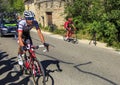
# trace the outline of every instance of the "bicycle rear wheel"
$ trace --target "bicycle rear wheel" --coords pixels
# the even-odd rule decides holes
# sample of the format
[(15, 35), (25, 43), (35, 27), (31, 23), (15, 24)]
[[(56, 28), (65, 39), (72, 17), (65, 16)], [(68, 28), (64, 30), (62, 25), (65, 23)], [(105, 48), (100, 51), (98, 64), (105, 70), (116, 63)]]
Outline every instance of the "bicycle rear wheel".
[(42, 65), (36, 57), (33, 62), (33, 68), (31, 70), (32, 75), (35, 85), (39, 85), (39, 81), (38, 83), (39, 79), (40, 77), (41, 79), (40, 80), (42, 81), (43, 85), (46, 85), (45, 76), (45, 74), (44, 69)]

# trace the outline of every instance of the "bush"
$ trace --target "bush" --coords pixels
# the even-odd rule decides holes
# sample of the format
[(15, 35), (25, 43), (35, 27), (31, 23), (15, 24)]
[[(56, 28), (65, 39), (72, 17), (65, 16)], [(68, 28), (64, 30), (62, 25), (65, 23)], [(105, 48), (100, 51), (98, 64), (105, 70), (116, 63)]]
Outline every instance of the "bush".
[(77, 30), (81, 30), (84, 29), (84, 24), (81, 19), (81, 16), (77, 16), (79, 17), (75, 17), (74, 20), (74, 24), (77, 29)]
[[(81, 38), (86, 39), (91, 39), (91, 38), (95, 32), (96, 34), (96, 39), (97, 41), (101, 41), (107, 43), (107, 46), (112, 46), (118, 48), (120, 48), (120, 42), (117, 41), (116, 32), (117, 34), (117, 29), (116, 29), (114, 24), (108, 21), (101, 22), (99, 21), (95, 21), (92, 23), (88, 23), (84, 24), (84, 28), (80, 29), (82, 30), (77, 31), (77, 36), (80, 40)], [(52, 31), (50, 29), (50, 27), (46, 27), (42, 29), (50, 32), (53, 32), (53, 33), (62, 35), (65, 34), (66, 31), (63, 29), (57, 29), (57, 28)]]

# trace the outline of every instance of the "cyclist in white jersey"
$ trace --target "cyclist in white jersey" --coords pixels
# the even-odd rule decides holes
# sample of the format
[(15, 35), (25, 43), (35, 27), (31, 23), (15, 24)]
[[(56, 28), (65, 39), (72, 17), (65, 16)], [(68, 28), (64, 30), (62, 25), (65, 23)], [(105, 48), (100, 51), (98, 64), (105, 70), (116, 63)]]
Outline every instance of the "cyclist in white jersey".
[(33, 44), (32, 41), (30, 34), (30, 30), (34, 27), (36, 28), (38, 35), (42, 43), (43, 43), (46, 47), (47, 43), (45, 43), (44, 37), (42, 33), (41, 32), (40, 28), (37, 21), (34, 19), (35, 16), (33, 12), (31, 11), (24, 11), (24, 18), (26, 19), (22, 19), (18, 24), (18, 40), (19, 44), (18, 55), (18, 63), (19, 65), (23, 65), (23, 62), (20, 54), (27, 50), (27, 48), (25, 46), (23, 41), (26, 39), (29, 39), (31, 44)]

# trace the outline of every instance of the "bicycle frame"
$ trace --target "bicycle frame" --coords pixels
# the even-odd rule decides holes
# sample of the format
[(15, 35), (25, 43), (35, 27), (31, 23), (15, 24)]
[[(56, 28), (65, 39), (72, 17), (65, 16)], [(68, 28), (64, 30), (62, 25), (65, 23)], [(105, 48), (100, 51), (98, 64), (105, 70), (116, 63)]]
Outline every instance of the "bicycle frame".
[[(25, 62), (25, 68), (30, 69), (32, 69), (34, 71), (35, 66), (34, 65), (34, 60), (36, 57), (34, 50), (35, 47), (29, 44), (27, 44), (28, 49), (27, 47), (28, 50), (27, 51), (29, 52), (29, 56), (24, 56), (26, 57)], [(33, 74), (36, 76), (36, 75), (35, 71)], [(40, 73), (40, 69), (38, 69), (39, 71)], [(28, 60), (29, 58), (29, 62)]]
[[(32, 67), (33, 73), (36, 77), (35, 67), (34, 64), (34, 60), (36, 57), (35, 53), (33, 48), (31, 48), (28, 50), (30, 55), (29, 54), (30, 58), (30, 62), (32, 66), (31, 69)], [(40, 73), (40, 69), (38, 69), (39, 74)], [(38, 66), (37, 65), (37, 67), (38, 67)]]
[(44, 78), (42, 78), (43, 80), (42, 84), (43, 82), (43, 85), (47, 85), (44, 83), (46, 83), (45, 78), (45, 74), (44, 69), (41, 63), (41, 61), (40, 63), (35, 54), (35, 51), (33, 50), (40, 48), (40, 47), (45, 48), (43, 51), (43, 52), (47, 52), (49, 49), (48, 50), (49, 44), (48, 45), (48, 46), (41, 45), (35, 46), (31, 45), (29, 42), (29, 40), (26, 44), (26, 42), (24, 43), (27, 48), (27, 52), (26, 50), (24, 54), (23, 52), (24, 55), (22, 55), (23, 62), (24, 60), (23, 66), (20, 66), (20, 70), (21, 68), (24, 73), (25, 70), (25, 72), (29, 71), (33, 78), (35, 85), (36, 85), (38, 79), (37, 78), (41, 76)]

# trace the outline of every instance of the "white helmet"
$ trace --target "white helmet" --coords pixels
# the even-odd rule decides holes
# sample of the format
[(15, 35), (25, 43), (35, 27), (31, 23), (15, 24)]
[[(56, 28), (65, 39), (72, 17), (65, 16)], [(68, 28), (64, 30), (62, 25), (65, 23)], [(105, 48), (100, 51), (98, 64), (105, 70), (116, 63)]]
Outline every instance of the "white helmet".
[(24, 16), (26, 19), (30, 19), (30, 18), (34, 19), (35, 15), (32, 11), (24, 11)]

